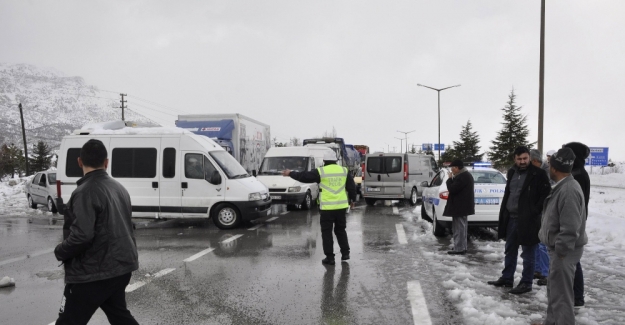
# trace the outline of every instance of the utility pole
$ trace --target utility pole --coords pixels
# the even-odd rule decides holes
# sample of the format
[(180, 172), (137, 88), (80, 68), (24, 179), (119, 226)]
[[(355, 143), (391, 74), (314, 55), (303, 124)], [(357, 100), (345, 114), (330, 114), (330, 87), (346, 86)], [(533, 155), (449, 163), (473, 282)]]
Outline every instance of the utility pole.
[(29, 174), (29, 170), (28, 157), (27, 145), (25, 131), (24, 121), (23, 114), (22, 105), (23, 104), (19, 103), (19, 106), (20, 114), (22, 131), (24, 147), (25, 161), (25, 166), (26, 176), (30, 175)]
[(538, 127), (538, 150), (543, 154), (543, 135), (544, 113), (544, 63), (545, 41), (545, 0), (541, 0), (541, 18), (540, 41), (540, 49), (539, 84), (539, 104)]
[(125, 104), (126, 100), (124, 100), (124, 97), (128, 95), (126, 94), (120, 93), (121, 99), (120, 103), (121, 101), (122, 117), (122, 121), (125, 121), (124, 113), (124, 109), (126, 108)]
[(396, 137), (395, 138), (400, 140), (400, 154), (402, 149), (403, 151), (403, 140), (405, 139)]
[(402, 133), (406, 134), (405, 135), (406, 145), (406, 154), (408, 151), (408, 145), (407, 138), (407, 134), (414, 132), (416, 131), (414, 130), (408, 132), (400, 131), (396, 131)]

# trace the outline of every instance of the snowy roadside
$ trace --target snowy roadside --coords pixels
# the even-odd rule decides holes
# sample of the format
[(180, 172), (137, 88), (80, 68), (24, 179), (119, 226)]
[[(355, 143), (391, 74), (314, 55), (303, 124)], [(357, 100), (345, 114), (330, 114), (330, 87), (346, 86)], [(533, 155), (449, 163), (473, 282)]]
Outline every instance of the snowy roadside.
[(45, 217), (50, 217), (54, 215), (48, 211), (46, 206), (41, 205), (35, 210), (29, 207), (24, 189), (26, 182), (30, 181), (33, 176), (32, 176), (13, 179), (5, 179), (0, 182), (0, 218), (7, 217), (26, 217), (30, 218)]

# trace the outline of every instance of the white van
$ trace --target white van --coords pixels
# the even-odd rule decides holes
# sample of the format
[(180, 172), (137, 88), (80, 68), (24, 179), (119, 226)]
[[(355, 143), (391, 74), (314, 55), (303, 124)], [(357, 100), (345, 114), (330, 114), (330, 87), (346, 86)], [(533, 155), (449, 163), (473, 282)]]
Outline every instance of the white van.
[(323, 156), (325, 152), (335, 153), (332, 149), (325, 147), (301, 147), (274, 147), (270, 148), (265, 156), (258, 172), (257, 179), (265, 185), (269, 190), (271, 198), (273, 203), (282, 203), (288, 206), (298, 206), (302, 209), (310, 209), (317, 200), (319, 193), (319, 187), (317, 183), (301, 183), (289, 177), (282, 176), (282, 170), (289, 169), (295, 171), (310, 171), (323, 166)]
[(131, 197), (133, 217), (154, 218), (212, 218), (216, 226), (222, 229), (228, 229), (236, 227), (242, 222), (269, 215), (271, 203), (267, 188), (255, 178), (248, 174), (234, 158), (219, 145), (210, 139), (179, 128), (169, 128), (159, 127), (141, 128), (125, 127), (123, 120), (96, 125), (87, 126), (63, 138), (60, 147), (57, 171), (57, 207), (62, 214), (64, 206), (83, 174), (77, 163), (82, 146), (90, 139), (100, 139), (107, 148), (109, 161), (107, 172), (127, 189)]

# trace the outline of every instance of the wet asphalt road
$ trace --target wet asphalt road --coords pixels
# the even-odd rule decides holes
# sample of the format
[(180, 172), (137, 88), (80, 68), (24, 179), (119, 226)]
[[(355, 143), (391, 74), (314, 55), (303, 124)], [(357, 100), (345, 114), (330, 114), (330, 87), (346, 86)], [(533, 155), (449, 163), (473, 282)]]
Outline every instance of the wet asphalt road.
[[(418, 216), (413, 207), (375, 205), (370, 208), (361, 203), (348, 216), (347, 230), (351, 249), (351, 261), (333, 266), (323, 266), (320, 262), (323, 257), (318, 211), (286, 211), (285, 206), (275, 206), (270, 216), (235, 230), (220, 230), (207, 220), (175, 220), (152, 222), (139, 220), (136, 234), (141, 268), (133, 274), (127, 299), (130, 311), (141, 324), (422, 324), (429, 315), (432, 324), (462, 324), (462, 320), (439, 283), (446, 279), (422, 255), (424, 250), (444, 251), (449, 247), (450, 237), (437, 239), (427, 244), (405, 240), (398, 227), (410, 238), (415, 233), (424, 231), (415, 220)], [(61, 239), (62, 217), (39, 214), (31, 218), (3, 217), (0, 221), (0, 276), (14, 277), (17, 284), (15, 288), (0, 290), (0, 324), (51, 324), (56, 318), (63, 291), (63, 272), (51, 251)], [(409, 283), (419, 283), (424, 299), (409, 298)], [(108, 324), (103, 312), (98, 311), (89, 324)], [(335, 253), (339, 247), (335, 241)]]

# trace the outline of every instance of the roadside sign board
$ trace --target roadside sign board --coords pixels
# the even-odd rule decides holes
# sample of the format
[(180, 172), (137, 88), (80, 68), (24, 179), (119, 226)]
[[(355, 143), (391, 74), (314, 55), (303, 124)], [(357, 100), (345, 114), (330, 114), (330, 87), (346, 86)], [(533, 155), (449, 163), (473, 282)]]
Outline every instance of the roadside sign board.
[(427, 151), (432, 150), (433, 146), (433, 144), (429, 143), (423, 143), (422, 145), (422, 149), (420, 150), (425, 151)]
[(607, 166), (609, 161), (608, 156), (609, 147), (590, 147), (590, 154), (588, 158), (586, 158), (586, 160), (585, 165), (596, 166)]
[(439, 146), (440, 148), (441, 151), (443, 151), (445, 150), (445, 145), (443, 144), (434, 144), (434, 150), (437, 151), (439, 150)]

